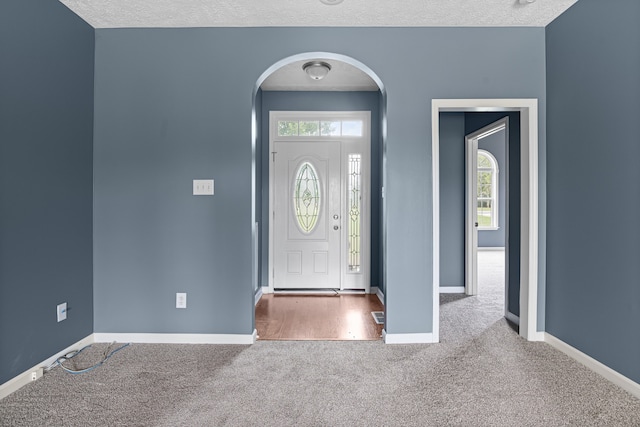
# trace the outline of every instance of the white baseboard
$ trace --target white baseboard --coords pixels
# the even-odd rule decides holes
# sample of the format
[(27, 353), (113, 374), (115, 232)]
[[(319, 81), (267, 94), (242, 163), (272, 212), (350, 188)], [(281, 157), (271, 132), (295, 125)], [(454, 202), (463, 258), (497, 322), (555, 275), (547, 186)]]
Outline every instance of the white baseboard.
[(262, 286), (261, 289), (263, 295), (268, 294), (270, 294), (274, 292), (267, 286)]
[(556, 349), (567, 355), (621, 388), (640, 399), (640, 385), (632, 380), (591, 357), (548, 333), (544, 333), (544, 341)]
[(263, 288), (261, 287), (256, 291), (255, 296), (254, 305), (257, 305), (261, 298), (263, 294)]
[(477, 250), (480, 251), (504, 251), (505, 249), (505, 247), (478, 247)]
[(463, 286), (439, 286), (439, 291), (441, 294), (446, 293), (460, 293), (464, 294), (465, 292), (465, 287)]
[(511, 322), (519, 326), (520, 324), (520, 320), (519, 316), (517, 316), (510, 312), (506, 312), (505, 314), (505, 318)]
[(384, 295), (382, 291), (381, 291), (379, 287), (371, 287), (370, 293), (371, 292), (372, 294), (376, 293), (375, 294), (383, 305), (385, 304), (384, 299)]
[(255, 343), (257, 336), (257, 332), (255, 329), (252, 334), (177, 334), (155, 333), (94, 333), (94, 339), (96, 343), (104, 342), (139, 343), (172, 344), (251, 344)]
[(415, 344), (434, 343), (433, 334), (431, 333), (416, 333), (396, 334), (392, 334), (386, 333), (386, 329), (382, 331), (383, 341), (387, 344)]
[(45, 360), (19, 375), (1, 385), (0, 386), (0, 399), (1, 399), (16, 391), (33, 380), (34, 374), (36, 380), (43, 375), (43, 369), (48, 367), (56, 361), (60, 357), (69, 353), (74, 350), (78, 350), (94, 342), (93, 333), (83, 339), (68, 347)]

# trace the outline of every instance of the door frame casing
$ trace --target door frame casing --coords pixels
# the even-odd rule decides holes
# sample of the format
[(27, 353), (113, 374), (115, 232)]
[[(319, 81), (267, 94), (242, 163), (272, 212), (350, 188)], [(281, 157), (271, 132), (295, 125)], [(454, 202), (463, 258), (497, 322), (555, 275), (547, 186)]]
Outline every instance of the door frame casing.
[[(361, 274), (365, 293), (370, 293), (371, 289), (370, 277), (371, 263), (371, 158), (371, 111), (289, 111), (273, 110), (269, 112), (269, 200), (268, 252), (268, 288), (263, 288), (263, 292), (270, 293), (275, 292), (274, 275), (274, 250), (275, 244), (273, 223), (275, 208), (275, 196), (274, 191), (275, 173), (272, 156), (275, 143), (283, 139), (277, 137), (275, 123), (280, 119), (295, 118), (299, 120), (310, 119), (329, 120), (333, 119), (348, 120), (363, 120), (363, 136), (355, 138), (362, 141), (362, 166), (364, 170), (362, 177), (362, 209), (367, 212), (363, 216), (361, 226), (367, 233), (361, 233), (361, 256), (363, 268)], [(346, 235), (341, 233), (340, 252), (340, 277), (341, 285), (340, 290), (344, 289), (347, 274), (343, 259), (346, 254)], [(346, 174), (343, 142), (353, 137), (327, 137), (325, 141), (332, 141), (341, 142), (341, 175)], [(341, 185), (341, 199), (345, 208), (347, 195), (345, 186)], [(340, 224), (341, 231), (346, 229), (346, 216), (344, 211)], [(298, 137), (312, 141), (323, 140), (318, 137)]]
[(439, 324), (440, 250), (440, 228), (439, 149), (440, 133), (439, 112), (520, 112), (521, 137), (520, 142), (521, 151), (520, 164), (521, 172), (520, 213), (521, 217), (520, 228), (521, 239), (520, 256), (520, 322), (519, 335), (530, 341), (544, 341), (544, 332), (537, 331), (538, 309), (538, 273), (539, 261), (538, 257), (539, 239), (538, 168), (538, 100), (533, 98), (521, 99), (432, 99), (432, 106), (432, 226), (432, 247), (433, 325), (432, 338), (434, 342), (439, 342)]

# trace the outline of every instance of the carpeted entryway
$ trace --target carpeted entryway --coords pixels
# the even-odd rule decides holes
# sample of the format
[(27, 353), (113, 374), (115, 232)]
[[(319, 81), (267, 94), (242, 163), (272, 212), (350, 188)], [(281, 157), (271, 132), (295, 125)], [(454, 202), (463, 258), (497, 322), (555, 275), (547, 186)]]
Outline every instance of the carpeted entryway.
[[(480, 288), (479, 297), (443, 296), (441, 315), (441, 343), (432, 345), (387, 345), (378, 341), (297, 341), (259, 341), (252, 346), (174, 345), (135, 344), (117, 353), (103, 366), (87, 374), (70, 375), (57, 368), (0, 402), (0, 426), (409, 426), (640, 426), (640, 401), (543, 343), (529, 343), (520, 338), (500, 315), (501, 303)], [(99, 360), (104, 345), (96, 345), (76, 358), (79, 367)]]

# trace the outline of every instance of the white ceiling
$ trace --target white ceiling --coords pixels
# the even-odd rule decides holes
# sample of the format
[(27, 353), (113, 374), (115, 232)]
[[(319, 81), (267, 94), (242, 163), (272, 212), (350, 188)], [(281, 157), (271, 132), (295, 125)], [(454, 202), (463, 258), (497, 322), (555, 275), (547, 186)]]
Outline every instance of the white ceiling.
[(421, 26), (469, 26), (473, 27), (518, 26), (544, 27), (578, 0), (538, 0), (530, 4), (523, 0), (346, 0), (336, 5), (327, 5), (318, 0), (59, 0), (95, 28), (152, 27), (200, 27), (343, 26), (349, 27), (372, 26), (410, 27)]

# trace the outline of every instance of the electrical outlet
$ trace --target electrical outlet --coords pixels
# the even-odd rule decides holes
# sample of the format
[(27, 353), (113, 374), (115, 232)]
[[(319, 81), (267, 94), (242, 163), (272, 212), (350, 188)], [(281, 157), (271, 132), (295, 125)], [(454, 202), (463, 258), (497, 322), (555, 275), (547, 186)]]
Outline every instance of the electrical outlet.
[(57, 310), (56, 308), (57, 316), (57, 322), (61, 322), (67, 318), (67, 302), (57, 305)]
[(214, 195), (214, 180), (193, 180), (193, 195)]
[(176, 293), (176, 308), (187, 308), (187, 294), (185, 293)]
[(42, 377), (44, 370), (41, 366), (34, 371), (31, 372), (31, 381), (34, 381)]

